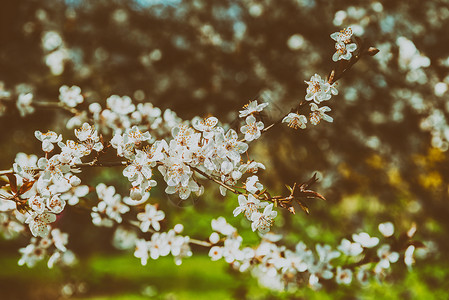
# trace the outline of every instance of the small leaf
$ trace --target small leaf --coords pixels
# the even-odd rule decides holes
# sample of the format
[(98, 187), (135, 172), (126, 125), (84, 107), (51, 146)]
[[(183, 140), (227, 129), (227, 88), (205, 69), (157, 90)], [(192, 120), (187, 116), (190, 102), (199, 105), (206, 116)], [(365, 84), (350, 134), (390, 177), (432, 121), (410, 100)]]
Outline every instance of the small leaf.
[(6, 174), (7, 178), (8, 177), (11, 189), (14, 194), (17, 194), (17, 179), (14, 174), (10, 173)]
[(285, 185), (287, 189), (288, 189), (291, 194), (293, 191), (292, 187), (288, 186), (290, 185)]
[(35, 181), (25, 181), (21, 187), (20, 188), (18, 193), (20, 194), (24, 194), (25, 193), (31, 189)]
[(327, 200), (322, 195), (317, 192), (307, 189), (310, 187), (319, 180), (317, 178), (315, 172), (314, 174), (311, 179), (310, 179), (306, 182), (300, 185), (296, 190), (294, 194), (295, 197), (308, 198), (319, 198), (323, 200)]
[(305, 203), (301, 202), (301, 201), (296, 199), (297, 202), (303, 211), (307, 214), (311, 213), (309, 211), (309, 209)]

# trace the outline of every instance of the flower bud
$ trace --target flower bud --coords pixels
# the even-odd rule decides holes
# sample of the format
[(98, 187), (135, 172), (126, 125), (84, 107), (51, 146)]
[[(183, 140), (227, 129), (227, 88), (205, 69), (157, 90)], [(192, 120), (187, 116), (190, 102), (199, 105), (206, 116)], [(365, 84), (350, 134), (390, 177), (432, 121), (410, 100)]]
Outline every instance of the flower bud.
[(89, 105), (89, 110), (90, 112), (95, 114), (96, 113), (100, 113), (102, 108), (101, 109), (101, 105), (97, 103), (93, 103)]
[(184, 227), (182, 224), (176, 224), (174, 227), (174, 229), (175, 233), (179, 234), (183, 231)]
[(220, 238), (218, 234), (219, 233), (214, 232), (210, 235), (209, 240), (212, 244), (216, 244), (219, 240)]
[(130, 198), (133, 200), (138, 201), (142, 199), (142, 195), (139, 188), (135, 187), (133, 187), (130, 191)]
[(374, 47), (369, 47), (367, 51), (368, 55), (373, 56), (377, 54), (380, 50)]
[(75, 187), (76, 186), (78, 186), (81, 182), (80, 178), (74, 175), (75, 176), (71, 176), (70, 179), (70, 184)]

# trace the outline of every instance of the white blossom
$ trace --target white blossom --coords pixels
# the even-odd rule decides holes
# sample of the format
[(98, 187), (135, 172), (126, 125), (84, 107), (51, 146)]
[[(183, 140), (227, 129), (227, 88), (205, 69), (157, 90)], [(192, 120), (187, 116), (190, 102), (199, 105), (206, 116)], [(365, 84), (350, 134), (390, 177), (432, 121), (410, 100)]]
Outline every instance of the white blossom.
[(269, 205), (265, 207), (263, 213), (257, 212), (259, 211), (255, 212), (251, 215), (251, 219), (252, 223), (251, 227), (253, 231), (258, 230), (261, 234), (267, 233), (270, 229), (270, 228), (274, 221), (273, 219), (277, 216), (277, 212), (276, 211), (272, 211), (273, 207), (273, 204), (269, 204)]
[(307, 119), (304, 115), (300, 115), (296, 113), (290, 113), (285, 117), (283, 118), (282, 123), (288, 123), (288, 126), (295, 129), (299, 128), (304, 129), (306, 128)]
[(252, 115), (251, 115), (246, 118), (246, 125), (245, 125), (241, 127), (241, 132), (246, 135), (245, 136), (245, 140), (247, 141), (251, 141), (257, 139), (261, 136), (261, 131), (264, 127), (264, 124), (260, 121), (256, 122), (256, 118)]
[(358, 243), (352, 243), (348, 240), (346, 239), (342, 239), (340, 246), (337, 248), (341, 251), (346, 255), (351, 256), (356, 256), (362, 253), (364, 251), (363, 250), (362, 246)]
[(148, 204), (146, 204), (144, 212), (137, 214), (137, 219), (141, 222), (140, 225), (140, 229), (144, 232), (148, 232), (151, 226), (154, 230), (158, 231), (160, 230), (160, 226), (159, 222), (163, 220), (165, 217), (165, 213), (162, 211), (157, 209), (154, 205)]
[(30, 229), (33, 236), (38, 237), (36, 236), (43, 237), (47, 236), (50, 231), (50, 226), (46, 224), (52, 223), (56, 221), (56, 215), (52, 213), (48, 212), (45, 212), (41, 214), (34, 212), (32, 212), (28, 217), (25, 222), (25, 223), (29, 224)]
[(333, 118), (327, 115), (326, 112), (332, 111), (331, 110), (328, 106), (324, 106), (320, 108), (314, 103), (311, 103), (310, 106), (311, 106), (310, 121), (313, 125), (315, 125), (319, 124), (322, 119), (323, 119), (328, 122), (333, 122)]
[(251, 217), (253, 213), (257, 212), (259, 208), (264, 208), (264, 207), (269, 204), (265, 202), (262, 202), (251, 194), (249, 194), (247, 199), (244, 195), (239, 195), (238, 198), (239, 205), (233, 212), (234, 216), (236, 216), (242, 212), (243, 212), (248, 220), (251, 220)]
[(399, 257), (399, 255), (397, 252), (391, 251), (391, 249), (390, 245), (386, 244), (383, 245), (377, 249), (377, 254), (380, 260), (379, 261), (376, 266), (376, 269), (379, 273), (379, 270), (383, 269), (387, 269), (390, 267), (390, 263), (394, 263), (398, 261)]
[(353, 54), (351, 53), (353, 52), (357, 49), (357, 45), (355, 43), (347, 44), (346, 44), (342, 42), (338, 42), (335, 44), (335, 48), (336, 52), (333, 54), (332, 59), (333, 61), (346, 60), (350, 60)]
[(32, 106), (33, 98), (33, 94), (31, 93), (26, 93), (28, 94), (21, 93), (18, 98), (16, 105), (18, 109), (21, 116), (22, 117), (26, 116), (25, 115), (33, 113), (35, 110), (36, 109)]
[(308, 85), (307, 89), (307, 93), (305, 97), (306, 100), (309, 101), (313, 100), (316, 104), (320, 104), (323, 101), (329, 100), (333, 94), (337, 96), (338, 92), (334, 86), (334, 84), (330, 84), (324, 80), (317, 74), (316, 74), (311, 77), (310, 81), (304, 81)]
[(258, 104), (256, 99), (255, 101), (250, 101), (249, 104), (248, 104), (244, 106), (244, 110), (241, 110), (239, 113), (239, 117), (246, 117), (250, 115), (250, 114), (257, 113), (261, 112), (267, 105), (268, 107), (268, 103), (264, 103)]
[(351, 270), (349, 269), (343, 269), (339, 266), (337, 269), (336, 278), (335, 278), (337, 283), (339, 284), (343, 284), (348, 285), (352, 282), (352, 278), (353, 274)]
[(39, 131), (35, 131), (35, 136), (38, 140), (42, 142), (42, 150), (45, 152), (50, 152), (54, 149), (54, 145), (52, 144), (60, 142), (62, 140), (62, 136), (52, 131), (48, 131), (47, 133), (43, 133)]
[(379, 239), (376, 237), (370, 237), (368, 233), (362, 232), (358, 234), (353, 234), (352, 237), (354, 241), (362, 246), (362, 247), (369, 248), (375, 247), (379, 242)]
[(384, 237), (389, 237), (393, 235), (394, 233), (394, 227), (393, 223), (389, 222), (387, 222), (379, 224), (378, 228), (380, 232), (381, 232)]
[(59, 99), (60, 101), (69, 107), (76, 107), (76, 106), (84, 101), (84, 97), (81, 95), (81, 91), (80, 87), (76, 86), (69, 87), (65, 85), (64, 85), (60, 87), (59, 92), (60, 92)]

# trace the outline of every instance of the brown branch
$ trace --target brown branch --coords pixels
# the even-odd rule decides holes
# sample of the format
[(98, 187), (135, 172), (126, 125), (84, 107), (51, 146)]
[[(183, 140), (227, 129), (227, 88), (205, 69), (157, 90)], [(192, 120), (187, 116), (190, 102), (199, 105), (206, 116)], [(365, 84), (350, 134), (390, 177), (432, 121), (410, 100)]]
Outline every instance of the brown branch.
[[(91, 162), (89, 162), (76, 164), (69, 167), (74, 168), (95, 167), (111, 167), (122, 166), (126, 166), (130, 163), (127, 161), (120, 161), (104, 162), (100, 162), (96, 160), (95, 160)], [(0, 176), (10, 174), (15, 174), (14, 170), (10, 169), (11, 170), (1, 170), (0, 172)], [(36, 168), (28, 170), (36, 172), (41, 171), (42, 171), (42, 169)]]

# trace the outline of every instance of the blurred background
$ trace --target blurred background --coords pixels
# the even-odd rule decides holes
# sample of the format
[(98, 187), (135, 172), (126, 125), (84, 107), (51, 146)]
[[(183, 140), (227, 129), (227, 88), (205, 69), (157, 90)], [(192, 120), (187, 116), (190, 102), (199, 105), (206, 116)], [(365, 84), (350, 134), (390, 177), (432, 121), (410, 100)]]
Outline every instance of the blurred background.
[[(281, 215), (273, 230), (285, 235), (286, 245), (293, 245), (302, 240), (311, 245), (324, 242), (336, 246), (341, 239), (361, 230), (378, 235), (377, 224), (388, 221), (394, 222), (397, 232), (406, 232), (414, 221), (418, 226), (417, 238), (425, 243), (430, 254), (419, 259), (411, 272), (398, 264), (385, 284), (374, 282), (363, 288), (354, 284), (348, 288), (330, 286), (317, 293), (306, 287), (295, 294), (277, 294), (262, 288), (249, 275), (233, 273), (224, 263), (211, 263), (204, 248), (194, 249), (194, 256), (177, 268), (170, 258), (152, 261), (144, 268), (131, 252), (114, 250), (112, 239), (113, 230), (93, 227), (89, 214), (67, 209), (60, 221), (61, 230), (71, 233), (68, 247), (78, 255), (79, 265), (72, 270), (47, 270), (44, 263), (33, 269), (17, 266), (18, 249), (28, 243), (28, 239), (0, 240), (0, 294), (2, 299), (57, 299), (61, 297), (85, 299), (188, 299), (192, 298), (245, 299), (303, 298), (308, 299), (443, 299), (448, 297), (444, 284), (449, 283), (448, 241), (447, 237), (449, 206), (449, 144), (448, 105), (449, 63), (449, 0), (428, 1), (220, 0), (25, 0), (21, 1), (5, 0), (0, 10), (0, 126), (0, 169), (5, 170), (11, 167), (17, 152), (41, 155), (40, 142), (34, 138), (34, 130), (61, 132), (65, 138), (73, 138), (73, 132), (64, 128), (70, 114), (61, 110), (37, 108), (34, 114), (21, 117), (10, 97), (32, 91), (35, 101), (57, 101), (61, 85), (80, 86), (87, 101), (82, 108), (93, 102), (104, 104), (109, 95), (129, 95), (136, 103), (149, 102), (158, 107), (175, 111), (183, 119), (214, 115), (223, 123), (235, 124), (239, 109), (251, 99), (270, 103), (264, 118), (266, 125), (288, 112), (305, 96), (306, 80), (316, 73), (325, 77), (333, 67), (334, 42), (328, 35), (350, 25), (356, 35), (381, 51), (376, 56), (363, 58), (338, 83), (339, 95), (328, 102), (334, 122), (296, 131), (284, 126), (277, 126), (252, 145), (251, 156), (268, 168), (258, 176), (270, 191), (281, 193), (285, 184), (307, 181), (316, 171), (322, 180), (314, 186), (328, 201), (308, 201), (311, 214)], [(204, 196), (184, 201), (164, 195), (162, 186), (152, 191), (152, 202), (158, 202), (167, 215), (166, 230), (181, 221), (185, 226), (184, 233), (196, 238), (208, 238), (211, 220), (221, 215), (240, 228), (250, 244), (258, 239), (244, 218), (230, 218), (237, 202), (232, 195), (223, 200), (216, 187), (207, 188)], [(81, 180), (93, 187), (100, 182), (115, 186), (122, 195), (127, 194), (129, 183), (119, 169), (86, 171)], [(95, 203), (93, 193), (86, 198)]]

